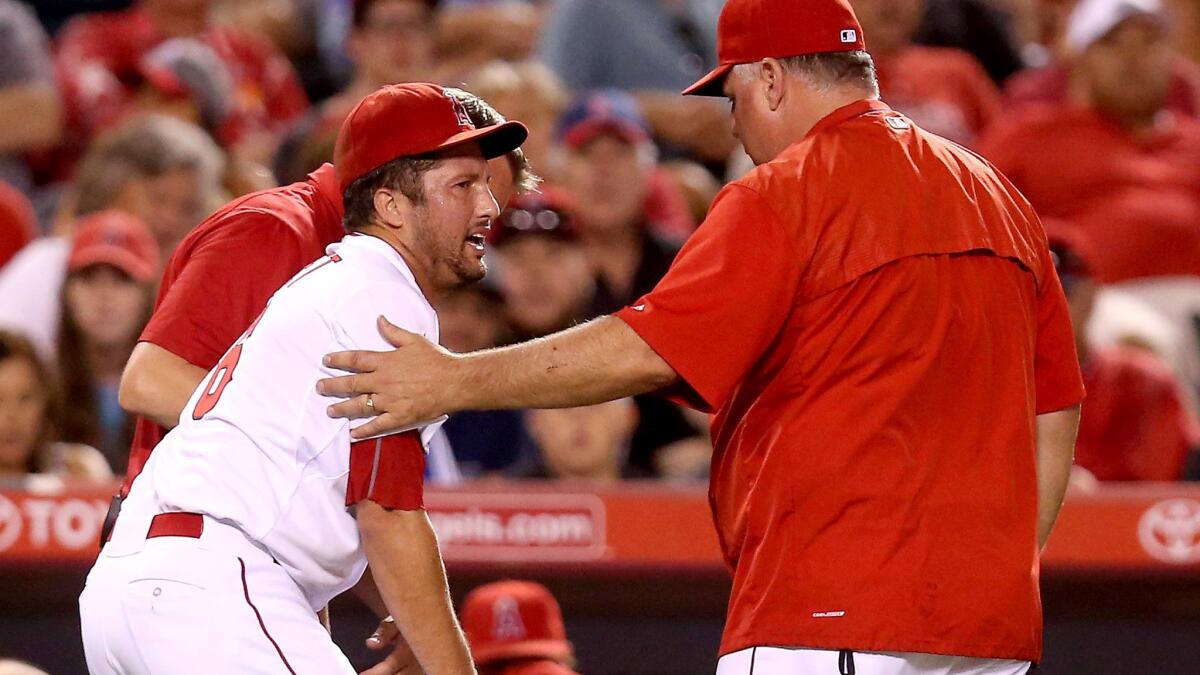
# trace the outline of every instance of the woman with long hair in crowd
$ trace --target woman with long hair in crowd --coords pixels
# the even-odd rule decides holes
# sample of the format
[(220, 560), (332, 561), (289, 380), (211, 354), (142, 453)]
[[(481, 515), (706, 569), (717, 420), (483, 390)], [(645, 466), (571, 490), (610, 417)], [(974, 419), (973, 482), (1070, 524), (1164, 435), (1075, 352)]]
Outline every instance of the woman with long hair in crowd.
[(120, 211), (102, 211), (79, 221), (68, 264), (68, 272), (61, 297), (61, 323), (57, 350), (59, 383), (64, 399), (59, 419), (63, 439), (98, 447), (116, 472), (124, 472), (134, 419), (122, 410), (117, 400), (121, 372), (152, 310), (159, 251), (152, 236), (139, 219)]
[(55, 474), (74, 478), (109, 479), (112, 475), (107, 463), (97, 450), (85, 445), (56, 442), (55, 419), (59, 403), (50, 371), (39, 358), (29, 340), (16, 333), (0, 330), (0, 479), (21, 477), (32, 474)]

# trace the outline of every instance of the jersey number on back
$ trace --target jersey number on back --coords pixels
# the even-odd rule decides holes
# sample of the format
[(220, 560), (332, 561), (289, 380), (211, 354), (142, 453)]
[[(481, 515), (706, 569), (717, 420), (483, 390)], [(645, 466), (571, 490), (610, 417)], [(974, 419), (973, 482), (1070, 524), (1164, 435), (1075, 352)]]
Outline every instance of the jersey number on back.
[(205, 384), (205, 388), (194, 409), (192, 416), (194, 420), (199, 420), (215, 407), (226, 387), (232, 380), (234, 371), (238, 364), (243, 348), (243, 344), (253, 331), (262, 317), (261, 313), (235, 344), (222, 358)]
[[(233, 375), (242, 354), (243, 344), (251, 335), (266, 310), (264, 309), (229, 351), (223, 356), (206, 383), (205, 388), (193, 411), (193, 420), (200, 420), (217, 405), (225, 389), (233, 379)], [(342, 260), (336, 253), (313, 263), (288, 282), (289, 286), (308, 274), (331, 262), (336, 263)]]

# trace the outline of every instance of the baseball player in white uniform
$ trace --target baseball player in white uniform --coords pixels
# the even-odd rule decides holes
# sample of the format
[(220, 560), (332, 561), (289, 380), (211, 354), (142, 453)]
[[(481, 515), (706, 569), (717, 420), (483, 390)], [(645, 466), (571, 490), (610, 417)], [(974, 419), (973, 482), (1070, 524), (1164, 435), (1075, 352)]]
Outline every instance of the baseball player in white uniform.
[(350, 234), (276, 292), (261, 316), (231, 348), (194, 393), (174, 430), (158, 445), (125, 502), (111, 538), (90, 573), (80, 603), (86, 659), (93, 674), (172, 673), (354, 673), (316, 614), (329, 600), (358, 583), (368, 565), (379, 595), (404, 637), (377, 672), (474, 673), (467, 647), (453, 612), (436, 539), (421, 505), (426, 447), (441, 420), (393, 435), (351, 443), (348, 422), (328, 417), (315, 381), (334, 373), (322, 365), (322, 354), (345, 349), (387, 349), (376, 325), (380, 315), (431, 340), (438, 339), (437, 318), (429, 300), (484, 275), (483, 237), (498, 208), (488, 186), (487, 159), (505, 154), (522, 143), (528, 131), (516, 121), (476, 130), (459, 105), (435, 84), (387, 86), (363, 100), (343, 125), (334, 155)]

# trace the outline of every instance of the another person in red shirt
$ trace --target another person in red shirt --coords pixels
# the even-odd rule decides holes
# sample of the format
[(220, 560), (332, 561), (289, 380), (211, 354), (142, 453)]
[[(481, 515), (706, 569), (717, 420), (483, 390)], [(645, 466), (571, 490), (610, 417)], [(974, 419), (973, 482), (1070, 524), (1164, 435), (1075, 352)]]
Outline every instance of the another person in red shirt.
[(460, 612), (462, 623), (479, 675), (576, 675), (571, 667), (575, 662), (572, 644), (568, 642), (560, 607), (551, 592), (540, 584), (530, 581), (503, 580), (478, 587), (467, 596)]
[[(134, 480), (155, 445), (175, 423), (196, 386), (260, 312), (273, 292), (310, 262), (324, 255), (325, 247), (344, 237), (342, 199), (332, 164), (325, 164), (302, 182), (249, 195), (228, 204), (195, 228), (182, 242), (167, 263), (152, 316), (125, 369), (121, 382), (120, 399), (123, 408), (139, 415), (123, 494)], [(531, 190), (538, 181), (519, 150), (491, 162), (494, 194), (503, 205), (515, 190)], [(499, 124), (505, 120), (481, 99), (460, 90), (452, 90), (474, 124), (481, 127)]]
[(1038, 217), (1010, 184), (978, 156), (921, 128), (881, 102), (860, 27), (846, 0), (730, 0), (720, 16), (718, 68), (685, 91), (731, 98), (735, 130), (758, 167), (722, 190), (707, 217), (656, 288), (613, 316), (511, 348), (455, 355), (380, 321), (396, 352), (333, 354), (325, 364), (358, 373), (320, 382), (317, 388), (330, 396), (353, 396), (330, 407), (336, 416), (381, 415), (358, 429), (364, 435), (465, 408), (580, 406), (658, 389), (713, 414), (710, 498), (720, 542), (734, 579), (717, 673), (1026, 673), (1042, 653), (1037, 554), (1051, 533), (1067, 483), (1083, 390), (1066, 303)]
[[(120, 405), (138, 417), (125, 480), (110, 512), (106, 532), (119, 513), (120, 504), (155, 447), (178, 422), (179, 416), (197, 386), (262, 310), (273, 293), (306, 265), (324, 255), (326, 247), (344, 237), (342, 196), (334, 166), (327, 163), (301, 182), (249, 195), (229, 203), (198, 226), (183, 241), (167, 263), (152, 316), (129, 360), (120, 382)], [(491, 188), (499, 203), (506, 203), (514, 191), (532, 189), (538, 181), (518, 149), (489, 163), (493, 181)], [(448, 91), (474, 125), (481, 127), (503, 123), (505, 119), (478, 98), (460, 90)], [(379, 615), (387, 614), (378, 598), (367, 594), (364, 598)]]
[(999, 120), (977, 146), (1026, 196), (1040, 215), (1075, 222), (1094, 245), (1093, 273), (1099, 282), (1110, 283), (1153, 276), (1200, 275), (1200, 121), (1173, 113), (1166, 106), (1174, 58), (1163, 14), (1129, 3), (1122, 12), (1105, 15), (1078, 32), (1082, 49), (1072, 69), (1074, 100), (1058, 104), (1032, 107)]
[(925, 0), (854, 0), (853, 4), (864, 30), (867, 48), (876, 64), (881, 96), (892, 108), (905, 114), (927, 130), (963, 144), (971, 145), (999, 112), (1000, 92), (987, 73), (972, 55), (959, 49), (918, 45), (912, 42), (921, 22)]
[(1101, 481), (1176, 480), (1183, 478), (1188, 461), (1200, 444), (1200, 423), (1186, 401), (1180, 383), (1167, 367), (1150, 354), (1130, 347), (1100, 347), (1088, 344), (1086, 329), (1094, 304), (1097, 287), (1089, 268), (1089, 247), (1076, 230), (1060, 226), (1050, 228), (1050, 245), (1071, 312), (1088, 400), (1082, 411), (1074, 463)]

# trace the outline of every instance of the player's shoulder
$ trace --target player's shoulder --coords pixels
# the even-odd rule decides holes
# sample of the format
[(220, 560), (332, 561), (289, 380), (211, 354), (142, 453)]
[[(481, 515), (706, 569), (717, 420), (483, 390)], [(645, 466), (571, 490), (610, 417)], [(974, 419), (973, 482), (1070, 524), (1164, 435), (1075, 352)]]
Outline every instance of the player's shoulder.
[(334, 319), (346, 312), (383, 312), (434, 316), (434, 310), (421, 292), (411, 272), (400, 256), (385, 243), (376, 239), (360, 235), (351, 235), (328, 247), (326, 256), (314, 262), (301, 271), (281, 289), (299, 302), (319, 307), (322, 313)]

